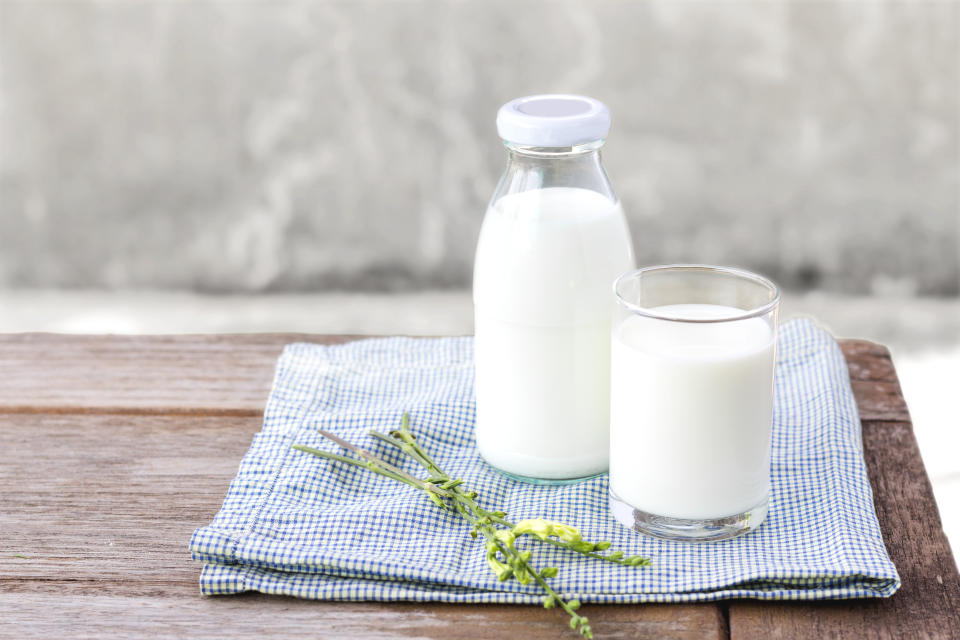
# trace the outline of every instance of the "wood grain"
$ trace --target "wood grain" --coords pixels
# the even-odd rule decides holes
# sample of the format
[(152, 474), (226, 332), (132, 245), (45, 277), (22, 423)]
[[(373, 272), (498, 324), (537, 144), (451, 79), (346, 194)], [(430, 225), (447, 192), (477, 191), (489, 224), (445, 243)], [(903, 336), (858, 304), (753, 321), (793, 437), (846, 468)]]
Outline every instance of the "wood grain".
[[(299, 600), (293, 598), (248, 594), (217, 598), (195, 596), (153, 597), (94, 595), (66, 598), (50, 593), (34, 594), (28, 599), (0, 592), (0, 611), (5, 612), (2, 624), (17, 630), (16, 638), (148, 638), (160, 640), (190, 638), (363, 638), (367, 640), (397, 638), (444, 638), (549, 640), (580, 637), (564, 628), (564, 621), (557, 612), (535, 607), (500, 605), (428, 605), (409, 603), (340, 603)], [(675, 606), (670, 605), (583, 607), (582, 613), (590, 618), (597, 639), (618, 640), (724, 640), (728, 637), (721, 611), (714, 604)]]
[[(16, 624), (16, 637), (262, 637), (266, 631), (310, 637), (565, 638), (563, 614), (538, 607), (321, 603), (263, 596), (202, 598), (198, 589), (199, 565), (190, 560), (187, 543), (194, 529), (209, 522), (220, 506), (229, 483), (261, 422), (260, 417), (155, 415), (0, 413), (0, 450), (6, 453), (0, 476), (0, 625)], [(584, 607), (600, 637), (629, 638), (723, 639), (728, 637), (721, 607), (713, 604), (673, 606)]]
[[(281, 346), (291, 341), (342, 342), (350, 337), (287, 335), (100, 337), (25, 334), (0, 337), (0, 450), (6, 454), (0, 472), (0, 637), (267, 637), (569, 638), (561, 615), (537, 607), (310, 602), (255, 594), (217, 598), (200, 598), (197, 586), (199, 567), (189, 559), (186, 543), (193, 530), (211, 520), (259, 423)], [(797, 605), (735, 601), (728, 604), (585, 607), (600, 638), (950, 637), (960, 603), (958, 578), (940, 524), (889, 353), (880, 345), (850, 340), (843, 344), (864, 425), (864, 445), (882, 528), (904, 582), (904, 590), (889, 600)]]
[(271, 383), (276, 360), (285, 344), (297, 341), (318, 341), (330, 344), (351, 340), (351, 336), (313, 336), (298, 334), (187, 335), (155, 336), (90, 336), (27, 333), (0, 335), (0, 412), (23, 412), (152, 414), (167, 413), (193, 415), (261, 415)]

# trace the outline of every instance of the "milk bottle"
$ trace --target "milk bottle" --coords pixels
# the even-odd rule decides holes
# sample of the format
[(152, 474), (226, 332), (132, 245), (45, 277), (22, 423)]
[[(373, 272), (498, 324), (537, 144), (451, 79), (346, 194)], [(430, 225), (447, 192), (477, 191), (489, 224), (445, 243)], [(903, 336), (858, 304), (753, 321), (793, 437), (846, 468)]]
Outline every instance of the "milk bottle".
[(631, 241), (624, 214), (602, 166), (599, 152), (611, 125), (606, 105), (590, 98), (567, 95), (548, 95), (520, 98), (502, 106), (496, 124), (509, 154), (507, 167), (484, 218), (477, 249), (474, 276), (477, 425), (476, 438), (480, 454), (496, 469), (523, 480), (546, 482), (574, 480), (605, 472), (609, 462), (610, 294), (613, 279), (634, 266)]

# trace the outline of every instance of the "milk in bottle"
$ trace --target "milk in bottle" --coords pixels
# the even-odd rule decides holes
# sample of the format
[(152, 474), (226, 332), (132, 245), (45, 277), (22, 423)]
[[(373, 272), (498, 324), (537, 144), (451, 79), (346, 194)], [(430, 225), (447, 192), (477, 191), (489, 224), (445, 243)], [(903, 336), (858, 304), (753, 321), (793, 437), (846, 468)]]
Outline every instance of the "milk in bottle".
[(600, 162), (600, 150), (610, 126), (609, 112), (602, 103), (586, 97), (562, 95), (525, 97), (503, 106), (498, 115), (498, 130), (508, 152), (508, 165), (483, 221), (476, 256), (474, 280), (477, 423), (476, 438), (481, 455), (497, 469), (525, 480), (560, 481), (588, 477), (607, 470), (609, 455), (609, 416), (611, 289), (614, 278), (634, 266), (630, 236), (623, 212)]

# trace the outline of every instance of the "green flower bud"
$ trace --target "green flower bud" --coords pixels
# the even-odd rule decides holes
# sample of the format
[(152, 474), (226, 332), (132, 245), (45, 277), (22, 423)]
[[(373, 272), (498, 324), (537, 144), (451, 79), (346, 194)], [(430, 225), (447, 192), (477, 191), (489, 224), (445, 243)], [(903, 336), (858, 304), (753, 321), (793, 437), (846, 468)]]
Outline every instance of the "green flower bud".
[(618, 560), (623, 559), (624, 555), (622, 551), (614, 551), (607, 556), (611, 559)]
[(496, 531), (495, 535), (497, 539), (501, 540), (507, 547), (512, 547), (515, 540), (515, 534), (510, 530), (505, 529), (501, 529)]
[(558, 568), (554, 567), (545, 567), (540, 573), (541, 577), (546, 578), (551, 578), (555, 577), (558, 573)]
[(579, 532), (576, 528), (557, 522), (536, 518), (538, 519), (529, 519), (519, 522), (514, 526), (513, 531), (517, 536), (527, 534), (532, 535), (541, 540), (545, 540), (549, 536), (555, 536), (567, 542), (573, 543), (581, 541), (581, 536)]
[(547, 536), (551, 535), (551, 523), (542, 519), (530, 519), (521, 521), (514, 526), (512, 530), (515, 535), (522, 535), (527, 534), (532, 535), (541, 540), (545, 540)]
[(496, 552), (487, 552), (487, 561), (488, 565), (500, 581), (504, 581), (513, 575), (513, 569), (502, 562), (496, 557)]
[(571, 609), (576, 610), (580, 608), (581, 606), (581, 602), (575, 599), (568, 602), (568, 605)]
[(573, 615), (570, 620), (570, 628), (574, 630), (576, 630), (578, 625), (578, 616), (574, 615)]
[(602, 551), (608, 549), (611, 545), (612, 544), (608, 541), (603, 541), (596, 543), (595, 547), (597, 550)]
[(545, 609), (551, 609), (555, 607), (556, 603), (556, 599), (551, 595), (544, 598), (543, 605)]

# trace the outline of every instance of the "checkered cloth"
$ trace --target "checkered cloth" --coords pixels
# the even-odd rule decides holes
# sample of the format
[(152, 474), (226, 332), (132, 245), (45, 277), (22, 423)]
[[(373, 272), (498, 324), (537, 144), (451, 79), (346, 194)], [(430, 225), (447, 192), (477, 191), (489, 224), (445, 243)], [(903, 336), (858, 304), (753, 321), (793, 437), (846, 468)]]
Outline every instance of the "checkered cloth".
[(406, 411), (419, 441), (449, 475), (480, 491), (481, 505), (506, 511), (514, 521), (538, 516), (577, 526), (588, 541), (609, 540), (615, 549), (652, 558), (653, 567), (634, 568), (587, 560), (571, 552), (530, 542), (536, 566), (560, 567), (551, 584), (565, 597), (608, 603), (707, 601), (726, 598), (823, 599), (890, 596), (901, 584), (886, 551), (875, 514), (861, 447), (861, 428), (843, 356), (833, 338), (804, 319), (783, 325), (779, 342), (772, 463), (772, 499), (769, 515), (758, 531), (738, 538), (706, 544), (677, 543), (643, 536), (619, 525), (608, 512), (606, 475), (569, 486), (531, 486), (501, 476), (480, 459), (474, 443), (473, 340), (468, 337), (430, 339), (394, 338), (364, 340), (336, 346), (289, 344), (280, 358), (261, 433), (256, 435), (213, 523), (196, 531), (189, 544), (194, 558), (205, 563), (199, 583), (203, 594), (231, 594), (250, 590), (316, 599), (523, 603), (541, 603), (539, 586), (498, 581), (486, 565), (483, 542), (471, 539), (468, 524), (431, 504), (420, 491), (361, 469), (290, 449), (296, 443), (344, 453), (316, 433), (318, 426), (378, 454), (410, 473), (424, 476), (420, 467), (397, 450), (366, 435), (368, 428), (388, 432)]

